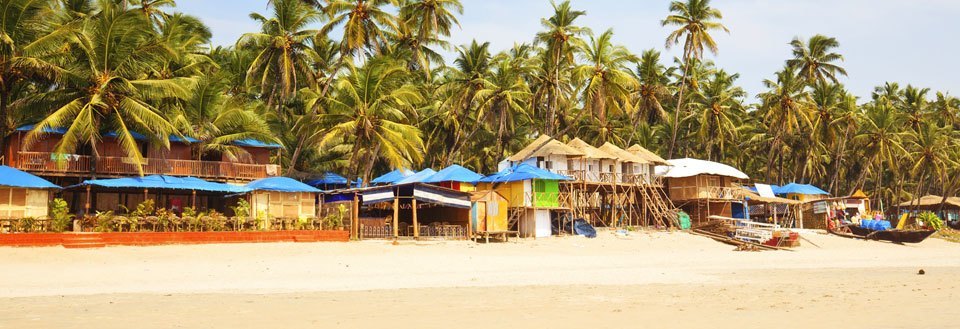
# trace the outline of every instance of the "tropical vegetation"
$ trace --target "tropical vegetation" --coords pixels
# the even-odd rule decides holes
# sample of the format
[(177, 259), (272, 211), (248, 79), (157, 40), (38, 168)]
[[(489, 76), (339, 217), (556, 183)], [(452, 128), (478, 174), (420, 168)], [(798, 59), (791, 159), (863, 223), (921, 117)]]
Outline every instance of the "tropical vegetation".
[(26, 142), (36, 142), (51, 128), (66, 130), (56, 152), (67, 153), (102, 142), (105, 133), (115, 134), (128, 158), (143, 159), (134, 134), (144, 134), (156, 148), (169, 148), (169, 136), (196, 138), (195, 157), (221, 153), (242, 162), (247, 155), (232, 142), (250, 138), (282, 144), (285, 149), (274, 158), (295, 178), (332, 170), (369, 181), (372, 175), (397, 168), (440, 167), (458, 162), (480, 172), (495, 172), (498, 162), (544, 133), (563, 140), (579, 137), (591, 143), (639, 144), (666, 156), (703, 158), (735, 165), (759, 181), (772, 183), (809, 182), (840, 196), (861, 189), (888, 204), (928, 193), (955, 195), (960, 189), (960, 108), (960, 101), (947, 93), (891, 81), (877, 87), (869, 98), (859, 98), (847, 91), (841, 40), (821, 34), (784, 41), (783, 48), (791, 52), (780, 71), (771, 73), (759, 95), (747, 95), (737, 73), (725, 70), (704, 55), (723, 51), (714, 34), (728, 33), (721, 10), (708, 0), (674, 0), (664, 12), (665, 48), (680, 47), (682, 56), (670, 59), (654, 48), (635, 54), (617, 41), (615, 30), (595, 31), (581, 24), (586, 13), (565, 1), (553, 4), (553, 14), (541, 19), (542, 31), (508, 49), (496, 49), (481, 39), (459, 46), (449, 42), (465, 9), (460, 0), (268, 0), (266, 12), (250, 14), (261, 30), (247, 32), (232, 45), (213, 47), (210, 31), (199, 18), (177, 13), (174, 0), (0, 0), (0, 135), (34, 123)]

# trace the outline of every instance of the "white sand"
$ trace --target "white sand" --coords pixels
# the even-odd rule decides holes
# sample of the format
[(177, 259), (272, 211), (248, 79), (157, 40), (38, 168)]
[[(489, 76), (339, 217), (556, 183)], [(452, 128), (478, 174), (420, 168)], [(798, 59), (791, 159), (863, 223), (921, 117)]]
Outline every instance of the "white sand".
[[(345, 328), (393, 325), (400, 327), (486, 327), (490, 325), (536, 327), (629, 327), (659, 318), (657, 327), (756, 327), (760, 323), (788, 327), (844, 326), (849, 327), (960, 327), (958, 308), (937, 307), (953, 303), (960, 294), (960, 245), (932, 238), (916, 246), (852, 240), (812, 233), (803, 234), (821, 248), (806, 242), (794, 252), (734, 252), (732, 247), (684, 233), (636, 233), (624, 239), (603, 231), (599, 239), (556, 238), (487, 245), (464, 242), (406, 242), (396, 246), (386, 242), (129, 247), (77, 250), (57, 248), (0, 248), (0, 328), (57, 327), (125, 328), (133, 321), (145, 327), (310, 327), (335, 324)], [(921, 267), (930, 273), (922, 277), (915, 274)]]

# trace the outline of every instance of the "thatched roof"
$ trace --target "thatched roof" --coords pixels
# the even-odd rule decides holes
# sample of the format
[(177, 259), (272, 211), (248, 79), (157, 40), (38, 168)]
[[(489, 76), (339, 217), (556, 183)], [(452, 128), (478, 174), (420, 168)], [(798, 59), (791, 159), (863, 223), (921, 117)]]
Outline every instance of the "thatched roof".
[(624, 162), (646, 164), (650, 164), (650, 162), (632, 153), (622, 149), (608, 142), (598, 148), (602, 151), (612, 155), (616, 156), (618, 160)]
[(562, 155), (576, 157), (581, 157), (585, 155), (584, 153), (561, 142), (556, 140), (549, 136), (545, 135), (542, 135), (533, 142), (512, 156), (506, 159), (510, 161), (518, 162), (537, 157), (543, 157), (553, 155)]
[(584, 157), (588, 159), (611, 159), (615, 160), (619, 158), (618, 157), (607, 153), (589, 144), (578, 138), (577, 138), (567, 143), (567, 145), (580, 151), (586, 155)]
[(740, 187), (740, 192), (753, 203), (770, 204), (778, 204), (797, 205), (802, 203), (802, 202), (795, 200), (777, 197), (765, 197), (758, 194), (748, 189)]
[[(918, 200), (914, 200), (902, 203), (897, 206), (901, 207), (922, 206), (939, 206), (943, 200), (943, 196), (930, 195), (920, 197), (918, 205)], [(954, 207), (960, 207), (960, 198), (956, 197), (948, 197), (946, 201), (946, 205)]]
[(635, 144), (626, 150), (656, 165), (667, 165), (668, 163), (667, 161), (655, 153), (643, 147), (638, 144)]

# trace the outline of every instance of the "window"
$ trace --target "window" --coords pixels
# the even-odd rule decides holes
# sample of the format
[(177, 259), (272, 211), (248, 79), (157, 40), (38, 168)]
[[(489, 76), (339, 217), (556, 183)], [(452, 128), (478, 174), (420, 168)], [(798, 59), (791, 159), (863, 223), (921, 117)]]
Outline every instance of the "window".
[(553, 169), (553, 161), (544, 161), (544, 169), (551, 170)]

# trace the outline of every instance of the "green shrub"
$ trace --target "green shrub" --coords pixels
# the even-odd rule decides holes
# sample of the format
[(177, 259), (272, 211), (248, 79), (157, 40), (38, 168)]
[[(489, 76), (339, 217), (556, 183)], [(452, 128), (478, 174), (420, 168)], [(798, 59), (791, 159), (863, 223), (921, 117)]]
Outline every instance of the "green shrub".
[(938, 231), (943, 229), (944, 223), (942, 219), (933, 212), (923, 212), (918, 215), (916, 219), (926, 225), (926, 226)]
[(27, 217), (25, 218), (21, 218), (18, 222), (18, 229), (16, 229), (20, 232), (26, 233), (33, 232), (36, 225), (36, 219), (32, 217)]
[(73, 219), (76, 217), (71, 213), (66, 201), (60, 198), (56, 198), (50, 202), (50, 214), (52, 226), (52, 230), (56, 232), (63, 232), (69, 229), (72, 225)]
[(98, 232), (111, 232), (114, 227), (113, 223), (114, 215), (112, 211), (100, 212), (98, 211), (95, 215), (96, 225), (95, 230)]
[(343, 223), (344, 219), (347, 215), (347, 207), (342, 204), (338, 206), (336, 212), (329, 214), (325, 217), (323, 222), (325, 228), (335, 229), (339, 229), (343, 227)]

